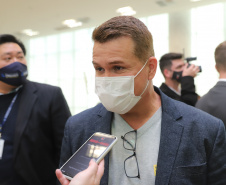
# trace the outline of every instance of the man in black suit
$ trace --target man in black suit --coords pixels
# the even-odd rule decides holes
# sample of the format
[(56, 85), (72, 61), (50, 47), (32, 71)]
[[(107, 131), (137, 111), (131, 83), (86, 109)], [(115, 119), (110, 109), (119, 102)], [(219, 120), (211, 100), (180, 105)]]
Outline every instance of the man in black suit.
[(226, 126), (226, 115), (225, 111), (226, 105), (226, 41), (225, 41), (220, 44), (219, 44), (215, 50), (215, 61), (216, 63), (215, 67), (217, 71), (219, 74), (219, 80), (215, 86), (209, 90), (210, 91), (206, 94), (197, 102), (196, 107), (205, 111), (212, 115), (221, 119), (224, 123)]
[(60, 88), (44, 84), (37, 83), (26, 80), (27, 74), (27, 69), (25, 56), (26, 52), (24, 44), (11, 35), (5, 34), (0, 36), (0, 185), (51, 185), (56, 184), (55, 170), (58, 166), (60, 155), (60, 151), (65, 123), (69, 116), (71, 115), (68, 106)]
[(168, 96), (176, 100), (178, 100), (190, 105), (194, 106), (198, 99), (198, 96), (195, 91), (194, 77), (196, 76), (199, 71), (199, 66), (195, 66), (194, 64), (189, 65), (185, 63), (183, 59), (183, 55), (179, 53), (168, 53), (164, 55), (160, 59), (159, 63), (161, 71), (165, 79), (165, 83), (163, 83), (160, 87), (161, 90)]

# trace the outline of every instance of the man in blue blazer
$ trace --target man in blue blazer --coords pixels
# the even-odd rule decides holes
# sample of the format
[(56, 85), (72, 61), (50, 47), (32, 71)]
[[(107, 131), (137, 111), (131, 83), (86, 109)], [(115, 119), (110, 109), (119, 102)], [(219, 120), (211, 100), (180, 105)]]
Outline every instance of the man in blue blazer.
[(157, 88), (153, 86), (152, 81), (155, 75), (157, 67), (157, 61), (154, 55), (152, 35), (141, 21), (131, 16), (118, 16), (107, 21), (95, 29), (92, 37), (94, 41), (93, 54), (93, 65), (96, 71), (95, 84), (95, 91), (102, 103), (94, 107), (69, 118), (66, 124), (62, 145), (60, 165), (63, 165), (74, 152), (95, 132), (102, 132), (112, 134), (118, 137), (118, 141), (109, 154), (105, 158), (105, 171), (100, 183), (102, 185), (136, 184), (177, 185), (189, 184), (194, 185), (203, 185), (207, 184), (216, 185), (221, 185), (226, 184), (226, 140), (225, 129), (222, 121), (204, 112), (168, 97)]

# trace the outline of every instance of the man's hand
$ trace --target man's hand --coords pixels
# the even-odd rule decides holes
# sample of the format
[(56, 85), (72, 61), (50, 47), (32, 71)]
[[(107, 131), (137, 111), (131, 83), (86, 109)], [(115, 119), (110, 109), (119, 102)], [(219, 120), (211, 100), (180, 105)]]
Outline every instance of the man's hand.
[(187, 63), (184, 68), (183, 71), (182, 76), (190, 76), (195, 77), (199, 71), (200, 69), (198, 68), (200, 67), (193, 64), (190, 64), (190, 66), (188, 67), (189, 64), (188, 63)]
[(58, 179), (62, 185), (99, 185), (100, 183), (100, 181), (104, 173), (104, 160), (102, 160), (99, 164), (99, 165), (93, 160), (91, 160), (89, 164), (89, 167), (85, 170), (77, 174), (71, 181), (71, 182), (64, 177), (62, 173), (58, 168), (56, 171), (56, 175)]

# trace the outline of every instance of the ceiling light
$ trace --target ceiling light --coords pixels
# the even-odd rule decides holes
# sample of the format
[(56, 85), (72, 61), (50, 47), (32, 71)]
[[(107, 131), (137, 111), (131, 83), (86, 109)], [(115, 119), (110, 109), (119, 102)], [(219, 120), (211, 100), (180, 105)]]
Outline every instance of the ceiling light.
[(202, 0), (189, 0), (192, 2), (197, 2)]
[(134, 9), (129, 6), (126, 7), (123, 7), (116, 10), (116, 12), (121, 14), (122, 15), (135, 15), (136, 13), (136, 11), (132, 10)]
[(30, 36), (34, 36), (39, 34), (39, 32), (35, 31), (34, 31), (31, 29), (25, 29), (21, 31), (23, 32), (22, 33), (27, 35)]
[(63, 21), (63, 24), (71, 28), (78, 27), (78, 26), (82, 26), (82, 22), (74, 20), (75, 19), (70, 19)]

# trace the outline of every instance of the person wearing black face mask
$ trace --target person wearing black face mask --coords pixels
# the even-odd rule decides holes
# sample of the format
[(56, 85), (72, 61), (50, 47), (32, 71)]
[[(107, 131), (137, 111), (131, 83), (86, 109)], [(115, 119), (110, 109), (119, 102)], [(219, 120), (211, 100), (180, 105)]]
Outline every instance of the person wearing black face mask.
[(56, 184), (55, 170), (58, 166), (60, 155), (60, 151), (64, 128), (66, 121), (71, 114), (68, 106), (60, 88), (40, 83), (32, 82), (26, 79), (28, 75), (26, 59), (25, 58), (26, 51), (22, 42), (21, 42), (12, 35), (6, 34), (2, 34), (0, 37), (0, 175), (0, 185), (45, 185)]
[(195, 91), (194, 77), (196, 76), (199, 71), (199, 66), (195, 66), (194, 64), (189, 65), (183, 61), (183, 55), (179, 53), (167, 53), (161, 57), (159, 63), (161, 71), (165, 79), (165, 83), (163, 83), (160, 87), (161, 90), (168, 96), (172, 98), (183, 102), (189, 105), (195, 106), (196, 103), (199, 98), (198, 94)]

